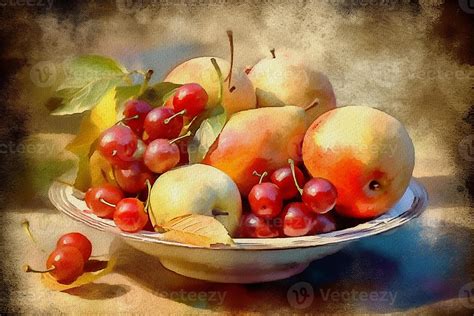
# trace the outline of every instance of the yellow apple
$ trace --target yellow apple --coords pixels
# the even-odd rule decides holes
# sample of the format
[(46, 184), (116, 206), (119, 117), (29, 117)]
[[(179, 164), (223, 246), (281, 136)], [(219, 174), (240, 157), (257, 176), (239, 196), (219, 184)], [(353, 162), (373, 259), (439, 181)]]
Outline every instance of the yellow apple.
[[(152, 225), (162, 225), (170, 220), (179, 216), (190, 214), (196, 214), (214, 216), (217, 220), (221, 222), (231, 235), (235, 233), (239, 224), (242, 212), (242, 205), (240, 193), (236, 185), (228, 175), (221, 171), (211, 166), (200, 164), (195, 164), (177, 168), (169, 171), (161, 175), (155, 182), (152, 188), (150, 197), (151, 215)], [(226, 212), (228, 215), (215, 215), (217, 211)]]

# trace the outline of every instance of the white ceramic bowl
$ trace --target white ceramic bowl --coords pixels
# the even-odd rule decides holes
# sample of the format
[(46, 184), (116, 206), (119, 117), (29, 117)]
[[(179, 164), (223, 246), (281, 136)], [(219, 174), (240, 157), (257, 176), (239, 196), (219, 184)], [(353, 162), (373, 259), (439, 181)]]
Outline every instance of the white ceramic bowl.
[(182, 275), (194, 278), (217, 282), (236, 283), (255, 283), (283, 279), (302, 272), (312, 261), (336, 252), (353, 241), (387, 231), (400, 226), (419, 215), (427, 207), (428, 197), (423, 186), (413, 178), (409, 187), (399, 202), (386, 214), (365, 223), (349, 228), (320, 235), (288, 238), (254, 239), (239, 238), (235, 239), (235, 245), (207, 248), (161, 240), (161, 234), (144, 231), (137, 233), (126, 233), (119, 230), (112, 220), (102, 219), (88, 212), (84, 212), (87, 208), (84, 202), (74, 196), (74, 188), (56, 181), (50, 188), (49, 197), (55, 207), (72, 218), (98, 230), (105, 231), (118, 235), (133, 247), (150, 255), (159, 258), (164, 267)]

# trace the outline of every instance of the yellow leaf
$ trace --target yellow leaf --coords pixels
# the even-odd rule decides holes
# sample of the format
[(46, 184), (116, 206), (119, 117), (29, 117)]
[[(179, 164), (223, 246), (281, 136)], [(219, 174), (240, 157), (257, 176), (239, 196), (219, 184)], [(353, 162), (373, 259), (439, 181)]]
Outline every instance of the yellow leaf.
[(65, 148), (68, 150), (77, 155), (79, 159), (78, 172), (76, 177), (75, 186), (78, 189), (84, 191), (90, 186), (91, 182), (90, 167), (90, 157), (93, 151), (92, 146), (99, 136), (101, 132), (115, 124), (116, 120), (116, 89), (110, 89), (93, 109), (83, 119), (81, 123), (79, 132), (70, 144)]
[(161, 237), (165, 240), (179, 242), (192, 245), (209, 247), (215, 244), (226, 244), (231, 245), (233, 242), (224, 226), (212, 216), (208, 216), (195, 214), (189, 214), (172, 219), (163, 225), (157, 226), (158, 230), (164, 231)]
[(116, 260), (115, 258), (111, 258), (109, 261), (89, 260), (86, 264), (84, 268), (84, 273), (77, 280), (70, 284), (62, 284), (57, 282), (50, 273), (45, 273), (41, 274), (41, 280), (44, 286), (51, 290), (58, 291), (63, 291), (82, 286), (83, 285), (91, 283), (111, 272), (115, 266)]
[(94, 152), (90, 158), (89, 165), (89, 171), (91, 179), (91, 186), (97, 186), (106, 183), (116, 184), (114, 175), (113, 170), (111, 165), (98, 151), (94, 151)]

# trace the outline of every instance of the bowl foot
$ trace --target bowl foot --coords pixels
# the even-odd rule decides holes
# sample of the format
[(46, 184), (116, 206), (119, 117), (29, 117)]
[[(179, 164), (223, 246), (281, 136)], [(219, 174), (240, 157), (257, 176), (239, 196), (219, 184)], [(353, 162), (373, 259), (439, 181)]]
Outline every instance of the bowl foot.
[(259, 268), (252, 269), (252, 271), (246, 270), (222, 270), (194, 265), (195, 264), (185, 264), (172, 260), (161, 259), (160, 261), (165, 268), (181, 275), (192, 278), (209, 281), (223, 283), (255, 283), (266, 282), (284, 279), (303, 272), (309, 265), (309, 263), (294, 263), (294, 264), (277, 267), (273, 266), (267, 269)]

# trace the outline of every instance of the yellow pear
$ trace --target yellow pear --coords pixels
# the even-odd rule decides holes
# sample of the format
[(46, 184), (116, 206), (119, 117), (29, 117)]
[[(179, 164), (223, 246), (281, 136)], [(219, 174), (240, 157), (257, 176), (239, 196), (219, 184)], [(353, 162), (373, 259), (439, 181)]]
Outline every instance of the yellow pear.
[[(184, 62), (173, 69), (166, 77), (164, 81), (180, 84), (191, 83), (196, 83), (201, 85), (206, 91), (209, 97), (207, 108), (214, 108), (218, 103), (218, 95), (220, 86), (218, 76), (214, 67), (211, 61), (211, 57), (197, 57)], [(228, 88), (228, 79), (224, 82), (223, 101), (223, 105), (229, 115), (239, 111), (256, 108), (256, 97), (254, 88), (247, 76), (243, 71), (237, 71), (234, 69), (232, 73), (231, 84), (234, 87), (231, 93)], [(230, 68), (230, 63), (223, 59), (215, 57), (224, 77), (226, 77)]]
[(247, 195), (253, 186), (258, 183), (259, 178), (253, 175), (254, 171), (261, 173), (265, 171), (269, 173), (288, 164), (288, 159), (300, 160), (299, 149), (306, 129), (305, 120), (305, 112), (302, 108), (294, 106), (286, 106), (282, 107), (271, 107), (254, 109), (240, 112), (233, 115), (224, 127), (218, 138), (212, 146), (202, 162), (213, 166), (223, 171), (232, 178), (243, 195)]
[(153, 225), (162, 225), (176, 217), (189, 214), (196, 214), (212, 216), (219, 220), (231, 235), (235, 233), (239, 224), (242, 212), (242, 206), (241, 197), (237, 187), (230, 177), (223, 172), (213, 167), (202, 164), (195, 164), (181, 167), (171, 170), (161, 175), (154, 183), (151, 192), (150, 199), (151, 213), (150, 217), (152, 221)]
[(286, 50), (271, 52), (275, 56), (270, 56), (259, 61), (250, 71), (248, 75), (256, 90), (257, 100), (258, 107), (268, 107), (288, 105), (295, 105), (303, 108), (309, 105), (317, 98), (319, 101), (319, 105), (307, 111), (307, 125), (311, 124), (316, 118), (325, 112), (336, 107), (336, 98), (331, 84), (327, 76), (310, 68), (301, 57), (294, 53)]

